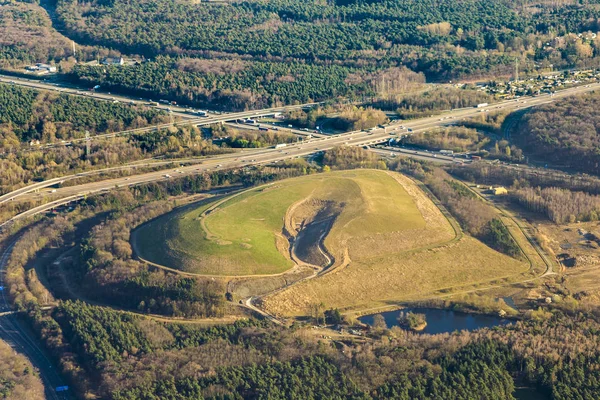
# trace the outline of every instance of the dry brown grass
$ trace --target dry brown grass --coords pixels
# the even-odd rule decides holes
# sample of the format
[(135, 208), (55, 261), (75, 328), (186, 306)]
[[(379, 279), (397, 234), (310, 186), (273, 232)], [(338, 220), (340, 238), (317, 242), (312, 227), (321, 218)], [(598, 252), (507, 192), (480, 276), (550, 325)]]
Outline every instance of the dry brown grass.
[(300, 315), (305, 314), (310, 304), (322, 302), (329, 308), (352, 309), (367, 308), (394, 302), (426, 298), (436, 291), (482, 283), (511, 276), (528, 270), (528, 265), (492, 250), (475, 239), (466, 236), (457, 243), (428, 250), (403, 253), (351, 263), (348, 267), (338, 272), (304, 282), (263, 300), (263, 305), (266, 310), (277, 315)]
[(344, 268), (340, 268), (317, 278), (302, 282), (292, 287), (262, 299), (263, 307), (270, 313), (287, 316), (306, 314), (309, 305), (322, 302), (329, 308), (360, 310), (408, 300), (424, 299), (451, 289), (456, 290), (471, 288), (475, 285), (484, 285), (492, 281), (518, 276), (528, 270), (528, 264), (496, 252), (472, 237), (464, 236), (459, 240), (455, 240), (455, 232), (446, 218), (426, 194), (409, 178), (395, 173), (390, 173), (403, 187), (413, 200), (426, 223), (425, 227), (389, 233), (381, 237), (376, 235), (349, 242), (347, 247), (350, 251), (351, 262)]

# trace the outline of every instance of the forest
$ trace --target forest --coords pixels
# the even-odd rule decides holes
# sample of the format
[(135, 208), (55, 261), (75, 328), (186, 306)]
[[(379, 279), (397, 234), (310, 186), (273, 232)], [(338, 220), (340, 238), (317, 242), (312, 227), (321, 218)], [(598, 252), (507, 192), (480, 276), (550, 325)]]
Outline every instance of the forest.
[[(149, 0), (133, 4), (125, 1), (94, 1), (79, 3), (72, 0), (60, 0), (57, 4), (58, 19), (70, 36), (85, 42), (118, 48), (122, 51), (151, 58), (159, 54), (208, 56), (213, 54), (246, 55), (266, 59), (280, 59), (291, 58), (315, 62), (342, 61), (347, 64), (367, 63), (373, 66), (380, 58), (410, 64), (430, 75), (458, 76), (479, 69), (490, 69), (493, 64), (501, 63), (504, 51), (536, 48), (536, 40), (549, 34), (560, 35), (597, 29), (598, 10), (593, 7), (573, 7), (568, 3), (561, 7), (540, 7), (534, 19), (528, 17), (526, 8), (501, 0), (485, 2), (444, 0), (440, 2), (407, 0), (369, 1), (339, 1), (326, 4), (316, 1), (303, 2), (295, 0), (261, 1), (234, 3), (227, 7), (191, 4), (174, 1), (160, 2)], [(445, 55), (444, 49), (465, 48), (464, 56), (457, 51)], [(482, 50), (499, 54), (485, 59)]]
[(600, 132), (600, 117), (597, 111), (600, 106), (600, 93), (593, 93), (588, 95), (574, 96), (550, 104), (537, 107), (525, 115), (515, 128), (514, 138), (532, 158), (540, 159), (552, 166), (565, 167), (595, 175), (600, 174), (600, 155), (597, 150), (600, 143), (598, 132)]
[(40, 379), (29, 360), (21, 354), (16, 353), (6, 342), (0, 340), (0, 360), (3, 360), (0, 364), (0, 398), (10, 400), (16, 400), (26, 398), (33, 400), (41, 400), (45, 399), (43, 386)]
[(550, 220), (558, 224), (567, 223), (572, 223), (578, 221), (596, 221), (599, 219), (600, 205), (600, 196), (596, 195), (590, 195), (584, 192), (574, 192), (567, 189), (551, 188), (523, 188), (515, 191), (511, 196), (516, 202), (524, 206), (529, 210), (543, 214)]
[(446, 127), (425, 132), (412, 134), (403, 139), (401, 143), (405, 144), (437, 150), (443, 149), (452, 150), (456, 152), (475, 151), (479, 151), (489, 143), (490, 139), (481, 133), (474, 129), (462, 127)]
[(450, 87), (437, 87), (413, 94), (407, 94), (403, 96), (399, 96), (394, 100), (382, 100), (376, 103), (377, 106), (397, 112), (400, 118), (405, 119), (420, 118), (429, 116), (441, 111), (473, 106), (481, 103), (492, 102), (493, 97), (481, 91), (473, 90), (474, 88), (468, 86), (462, 89)]
[(100, 84), (108, 90), (122, 91), (142, 97), (159, 96), (175, 100), (181, 104), (188, 104), (230, 111), (250, 109), (258, 109), (289, 104), (300, 104), (336, 98), (340, 96), (352, 96), (354, 92), (360, 92), (368, 89), (368, 83), (360, 76), (354, 81), (349, 80), (350, 68), (334, 64), (318, 65), (298, 62), (280, 63), (268, 61), (246, 62), (240, 67), (223, 66), (228, 73), (205, 72), (201, 69), (197, 70), (187, 68), (181, 71), (179, 59), (171, 56), (158, 56), (151, 61), (124, 68), (120, 66), (109, 66), (105, 68), (83, 65), (76, 65), (69, 74), (70, 79), (83, 85)]
[(417, 72), (413, 85), (424, 81), (445, 81), (470, 77), (493, 77), (511, 75), (515, 58), (520, 58), (523, 70), (532, 71), (536, 65), (558, 68), (599, 65), (600, 42), (586, 33), (597, 31), (600, 12), (593, 4), (573, 5), (569, 2), (555, 7), (543, 4), (537, 7), (500, 0), (485, 2), (474, 1), (430, 0), (345, 1), (331, 2), (289, 0), (238, 2), (222, 5), (149, 0), (133, 3), (121, 0), (80, 2), (72, 0), (58, 0), (53, 11), (56, 26), (69, 37), (100, 52), (105, 48), (140, 57), (144, 62), (134, 66), (101, 68), (79, 64), (63, 68), (75, 82), (100, 83), (114, 90), (125, 90), (143, 95), (161, 95), (181, 103), (239, 110), (344, 97), (364, 99), (374, 96), (386, 107), (399, 106), (407, 116), (417, 116), (410, 111), (410, 105), (399, 101), (395, 95), (407, 91), (406, 81), (396, 79), (394, 70), (405, 68)]
[(510, 189), (509, 199), (522, 206), (558, 224), (568, 223), (578, 221), (595, 221), (599, 219), (600, 207), (600, 179), (594, 176), (578, 174), (569, 175), (555, 170), (546, 170), (542, 173), (523, 169), (512, 169), (497, 165), (486, 165), (474, 163), (468, 166), (454, 167), (447, 169), (451, 174), (468, 181), (492, 185), (504, 185)]
[(86, 130), (92, 134), (121, 131), (127, 129), (168, 122), (168, 115), (163, 111), (142, 107), (119, 104), (78, 96), (36, 90), (8, 84), (0, 84), (0, 126), (2, 137), (0, 150), (7, 150), (18, 146), (22, 142), (28, 142), (36, 139), (43, 143), (51, 143), (59, 139), (67, 140), (84, 137)]

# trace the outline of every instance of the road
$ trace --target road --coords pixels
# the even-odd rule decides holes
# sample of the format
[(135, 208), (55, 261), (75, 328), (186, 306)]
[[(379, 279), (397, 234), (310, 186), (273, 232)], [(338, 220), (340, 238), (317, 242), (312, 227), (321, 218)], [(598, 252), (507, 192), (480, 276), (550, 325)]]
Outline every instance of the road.
[[(75, 86), (62, 83), (60, 84), (43, 81), (36, 79), (30, 79), (5, 75), (0, 75), (0, 82), (9, 84), (13, 84), (34, 89), (58, 92), (78, 96), (92, 98), (96, 100), (106, 101), (110, 102), (117, 101), (121, 103), (139, 105), (145, 105), (151, 102), (156, 103), (156, 100), (142, 99), (138, 97), (134, 97), (107, 93), (100, 91), (92, 91)], [(152, 107), (160, 110), (167, 111), (171, 110), (172, 114), (184, 118), (197, 118), (197, 114), (188, 108), (168, 104), (158, 103), (158, 105), (153, 105)]]
[(254, 124), (243, 124), (232, 122), (228, 122), (227, 125), (237, 128), (241, 129), (252, 130), (259, 130), (261, 126), (278, 132), (279, 133), (288, 133), (304, 137), (313, 137), (318, 138), (330, 136), (330, 135), (321, 133), (317, 133), (313, 130), (304, 130), (295, 128), (285, 127), (278, 125), (266, 123)]
[(408, 156), (409, 157), (426, 161), (444, 164), (456, 163), (463, 164), (471, 161), (444, 155), (439, 153), (419, 150), (415, 150), (398, 147), (382, 146), (369, 149), (373, 152), (384, 157)]
[[(126, 136), (134, 134), (142, 134), (162, 129), (166, 129), (178, 124), (186, 125), (203, 126), (214, 124), (273, 115), (278, 113), (300, 108), (310, 107), (321, 103), (310, 103), (239, 112), (225, 113), (214, 113), (204, 117), (196, 117), (189, 109), (170, 105), (160, 105), (154, 107), (166, 111), (171, 110), (173, 114), (186, 118), (185, 120), (116, 132), (97, 135), (92, 136), (92, 140), (96, 141), (121, 136)], [(146, 104), (146, 101), (120, 95), (117, 95), (86, 91), (80, 88), (75, 88), (71, 86), (53, 84), (15, 77), (0, 75), (0, 82), (18, 85), (37, 89), (48, 90), (91, 98), (104, 101), (118, 101), (131, 104)], [(32, 147), (32, 150), (50, 150), (54, 148), (74, 143), (85, 142), (85, 137), (59, 143), (43, 143), (39, 146)]]
[[(414, 120), (396, 122), (385, 127), (369, 131), (356, 131), (319, 138), (313, 138), (278, 149), (273, 148), (247, 151), (240, 154), (230, 154), (215, 156), (198, 164), (178, 168), (173, 171), (159, 171), (83, 184), (69, 187), (59, 188), (52, 195), (53, 199), (67, 198), (73, 196), (83, 196), (123, 186), (129, 186), (168, 179), (172, 177), (203, 173), (209, 171), (221, 170), (270, 163), (307, 156), (319, 151), (324, 151), (341, 145), (356, 146), (368, 146), (387, 142), (391, 137), (426, 131), (436, 127), (455, 124), (461, 120), (474, 117), (489, 111), (511, 111), (546, 104), (568, 96), (600, 89), (600, 83), (564, 89), (552, 96), (524, 97), (520, 99), (500, 102), (485, 108), (466, 108), (449, 111), (440, 115)], [(248, 117), (260, 114), (267, 115), (280, 108), (228, 114), (228, 117), (210, 117), (224, 122), (229, 118), (237, 119), (242, 114)], [(3, 198), (40, 199), (41, 195), (23, 188), (7, 194)], [(21, 219), (22, 215), (17, 215), (14, 219)]]
[[(7, 313), (0, 317), (0, 338), (5, 341), (16, 351), (26, 356), (38, 371), (44, 385), (45, 389), (46, 398), (55, 400), (68, 399), (71, 397), (65, 392), (56, 393), (55, 388), (65, 386), (65, 383), (50, 360), (47, 354), (36, 344), (35, 339), (31, 338), (28, 332), (21, 327), (14, 314), (8, 313), (12, 308), (8, 301), (5, 291), (1, 289), (0, 294), (0, 313)], [(0, 286), (3, 286), (5, 268), (15, 243), (12, 243), (3, 251), (0, 257)]]
[(209, 157), (197, 157), (195, 158), (171, 159), (161, 160), (163, 159), (148, 159), (134, 162), (121, 166), (105, 168), (87, 171), (75, 174), (68, 175), (50, 179), (43, 181), (34, 183), (15, 190), (0, 196), (0, 204), (10, 201), (24, 193), (35, 192), (53, 185), (60, 184), (70, 180), (113, 172), (119, 171), (130, 170), (140, 168), (150, 168), (159, 167), (172, 164), (191, 163), (200, 163)]

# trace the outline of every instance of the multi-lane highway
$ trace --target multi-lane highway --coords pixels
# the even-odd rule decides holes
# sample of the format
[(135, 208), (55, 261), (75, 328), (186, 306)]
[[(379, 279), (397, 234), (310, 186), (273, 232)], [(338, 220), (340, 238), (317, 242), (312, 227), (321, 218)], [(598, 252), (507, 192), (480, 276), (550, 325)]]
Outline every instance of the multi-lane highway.
[(9, 312), (12, 308), (9, 303), (3, 287), (5, 268), (15, 243), (11, 243), (0, 255), (0, 315), (0, 334), (0, 338), (9, 344), (12, 348), (28, 357), (34, 366), (39, 370), (45, 389), (46, 398), (58, 400), (71, 398), (68, 390), (56, 392), (57, 388), (66, 388), (64, 381), (56, 370), (45, 351), (36, 343), (36, 339), (30, 337), (29, 333), (24, 330), (15, 319), (15, 315)]
[[(314, 138), (280, 148), (261, 149), (217, 156), (200, 160), (195, 164), (164, 171), (150, 172), (60, 188), (51, 194), (53, 203), (46, 204), (18, 215), (8, 222), (40, 213), (59, 204), (81, 198), (89, 194), (110, 190), (117, 187), (170, 179), (187, 175), (211, 171), (278, 162), (288, 159), (302, 157), (338, 146), (367, 146), (386, 142), (393, 136), (406, 135), (427, 130), (435, 127), (452, 124), (462, 119), (470, 118), (489, 111), (512, 111), (548, 103), (564, 97), (589, 91), (600, 89), (600, 83), (562, 90), (553, 96), (525, 97), (517, 100), (505, 101), (483, 108), (470, 108), (449, 111), (438, 116), (403, 122), (398, 122), (382, 128), (369, 131), (357, 131), (333, 136)], [(14, 316), (0, 318), (0, 335), (14, 346), (24, 352), (40, 370), (48, 391), (48, 398), (59, 398), (51, 388), (64, 385), (60, 378), (43, 352), (13, 320)], [(24, 199), (35, 199), (40, 195), (36, 190), (65, 180), (96, 173), (91, 172), (57, 178), (46, 182), (37, 183), (2, 196), (0, 202)], [(200, 125), (268, 115), (287, 109), (283, 107), (264, 110), (243, 112), (198, 119), (190, 119), (187, 123)], [(2, 254), (0, 261), (0, 276), (11, 250), (11, 245)], [(0, 312), (10, 310), (9, 305), (3, 297), (0, 297)], [(438, 155), (435, 160), (451, 162), (452, 157)], [(410, 150), (395, 149), (400, 154), (412, 155)], [(151, 127), (127, 132), (136, 132), (158, 128)], [(374, 151), (390, 153), (390, 149), (378, 149)], [(430, 154), (416, 154), (427, 158)], [(116, 135), (121, 133), (104, 135)]]
[[(334, 147), (343, 145), (354, 146), (364, 146), (382, 143), (397, 135), (406, 135), (423, 131), (436, 127), (453, 124), (463, 119), (471, 118), (489, 111), (512, 111), (544, 104), (572, 95), (600, 89), (600, 82), (588, 85), (570, 88), (560, 91), (553, 95), (546, 95), (535, 97), (524, 97), (520, 99), (500, 102), (484, 108), (468, 108), (453, 110), (436, 116), (414, 120), (394, 123), (382, 128), (369, 131), (358, 131), (307, 140), (278, 149), (273, 148), (249, 151), (241, 153), (222, 155), (209, 158), (198, 164), (182, 167), (175, 170), (151, 172), (141, 174), (89, 183), (68, 187), (58, 188), (52, 195), (52, 199), (58, 199), (92, 194), (122, 186), (128, 186), (155, 181), (169, 179), (190, 174), (196, 174), (210, 171), (244, 167), (254, 165), (278, 162), (283, 160), (307, 156), (316, 152), (330, 149)], [(4, 196), (4, 199), (12, 198), (33, 199), (41, 196), (24, 188)], [(246, 112), (246, 116), (261, 114), (267, 115), (275, 109)], [(231, 113), (229, 117), (243, 113)], [(17, 215), (16, 220), (23, 217)]]
[[(160, 105), (160, 102), (157, 108), (180, 114), (185, 120), (116, 132), (107, 133), (93, 136), (94, 141), (116, 137), (147, 133), (161, 129), (166, 129), (178, 124), (186, 125), (203, 126), (234, 121), (268, 116), (294, 109), (310, 107), (320, 103), (310, 103), (239, 112), (228, 113), (210, 114), (204, 117), (196, 117), (186, 108), (177, 107), (172, 105)], [(83, 96), (105, 101), (120, 101), (126, 103), (141, 104), (145, 104), (144, 100), (139, 100), (129, 97), (115, 95), (96, 92), (85, 91), (79, 88), (74, 88), (70, 86), (52, 84), (21, 78), (0, 75), (0, 82), (12, 84), (39, 89), (56, 91), (73, 95)], [(43, 143), (39, 146), (33, 146), (30, 150), (48, 150), (57, 147), (86, 141), (88, 139), (82, 138), (72, 139), (72, 140), (59, 143)]]
[(433, 162), (444, 164), (458, 163), (463, 164), (467, 160), (446, 155), (420, 150), (414, 150), (403, 148), (385, 146), (381, 147), (376, 147), (369, 150), (383, 157), (389, 158), (393, 158), (397, 156), (403, 156)]

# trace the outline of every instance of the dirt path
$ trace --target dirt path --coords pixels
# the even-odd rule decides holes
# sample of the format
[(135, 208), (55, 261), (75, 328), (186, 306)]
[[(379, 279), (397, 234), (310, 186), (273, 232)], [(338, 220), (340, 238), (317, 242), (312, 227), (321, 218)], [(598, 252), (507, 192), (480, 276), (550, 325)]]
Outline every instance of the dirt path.
[[(466, 183), (457, 179), (458, 183), (459, 182), (485, 202), (489, 204), (496, 209), (505, 218), (509, 219), (513, 224), (508, 225), (509, 232), (518, 245), (530, 264), (531, 271), (534, 267), (534, 264), (528, 253), (523, 248), (521, 242), (516, 239), (513, 231), (516, 227), (528, 241), (531, 246), (546, 266), (544, 273), (538, 276), (505, 284), (487, 285), (483, 287), (471, 288), (450, 293), (440, 294), (436, 295), (432, 293), (428, 299), (442, 299), (454, 296), (474, 293), (494, 289), (510, 287), (536, 281), (545, 277), (558, 274), (553, 271), (553, 264), (524, 226), (517, 219), (511, 212), (495, 204), (474, 190)], [(384, 306), (361, 310), (357, 312), (347, 313), (350, 315), (362, 315), (371, 314), (384, 311), (391, 311), (400, 308), (401, 304), (392, 304)]]

